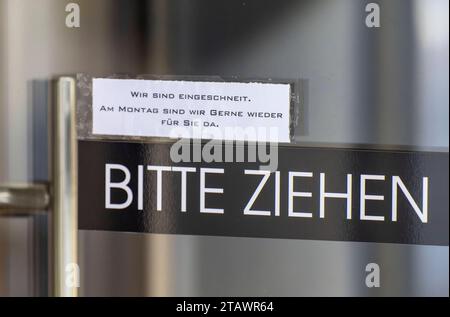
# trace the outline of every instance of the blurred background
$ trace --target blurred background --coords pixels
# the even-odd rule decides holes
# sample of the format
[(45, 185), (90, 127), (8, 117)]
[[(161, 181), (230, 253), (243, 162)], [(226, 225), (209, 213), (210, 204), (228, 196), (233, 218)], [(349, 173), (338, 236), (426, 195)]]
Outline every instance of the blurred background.
[[(373, 1), (380, 5), (381, 28), (369, 28), (365, 25), (367, 1), (349, 0), (254, 0), (246, 1), (168, 0), (77, 0), (0, 0), (0, 183), (44, 181), (48, 178), (47, 155), (46, 107), (48, 100), (48, 80), (58, 75), (84, 72), (93, 75), (106, 75), (114, 73), (169, 75), (199, 75), (302, 79), (306, 85), (303, 119), (304, 129), (295, 136), (295, 141), (332, 144), (361, 144), (429, 150), (449, 151), (449, 2), (445, 0), (419, 0)], [(130, 234), (103, 232), (80, 232), (81, 288), (82, 295), (338, 295), (448, 295), (448, 247), (234, 238)], [(47, 295), (46, 229), (48, 221), (46, 215), (31, 217), (0, 217), (0, 295)], [(369, 290), (362, 284), (365, 264), (375, 259), (389, 269), (384, 288)], [(67, 28), (65, 6), (70, 2), (80, 4), (81, 28)], [(331, 273), (329, 263), (334, 263)]]

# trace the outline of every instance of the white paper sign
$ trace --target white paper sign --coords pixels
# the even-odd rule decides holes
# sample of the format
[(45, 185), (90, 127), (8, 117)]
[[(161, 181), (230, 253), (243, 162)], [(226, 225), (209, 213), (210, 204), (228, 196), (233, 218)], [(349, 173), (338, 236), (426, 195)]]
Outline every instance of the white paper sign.
[(110, 135), (208, 139), (250, 141), (290, 142), (289, 131), (290, 84), (258, 83), (182, 81), (172, 80), (107, 79), (96, 77), (93, 81), (93, 134)]

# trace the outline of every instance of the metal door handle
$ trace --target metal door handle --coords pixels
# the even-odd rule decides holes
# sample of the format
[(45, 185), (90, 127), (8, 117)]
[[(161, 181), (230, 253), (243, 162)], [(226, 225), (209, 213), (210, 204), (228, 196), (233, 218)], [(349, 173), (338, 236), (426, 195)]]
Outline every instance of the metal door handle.
[(43, 212), (49, 212), (52, 225), (50, 246), (52, 262), (49, 269), (52, 285), (51, 294), (55, 296), (77, 296), (77, 287), (66, 285), (65, 281), (66, 267), (77, 263), (77, 233), (78, 229), (77, 220), (78, 216), (77, 207), (77, 149), (75, 95), (76, 87), (74, 77), (60, 77), (54, 83), (55, 93), (53, 105), (51, 112), (51, 134), (52, 154), (50, 163), (52, 174), (49, 184), (0, 185), (0, 215), (28, 215)]

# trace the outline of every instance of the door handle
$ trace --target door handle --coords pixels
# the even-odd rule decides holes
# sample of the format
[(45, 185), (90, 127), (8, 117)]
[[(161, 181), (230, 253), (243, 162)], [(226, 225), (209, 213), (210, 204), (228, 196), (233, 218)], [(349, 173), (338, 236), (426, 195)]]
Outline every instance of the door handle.
[(52, 227), (49, 245), (51, 260), (48, 270), (50, 276), (51, 286), (49, 287), (51, 296), (74, 297), (78, 295), (77, 286), (67, 285), (66, 280), (66, 268), (71, 267), (77, 263), (78, 255), (77, 244), (78, 222), (78, 212), (77, 199), (78, 195), (77, 166), (76, 102), (76, 90), (75, 79), (71, 77), (60, 77), (54, 81), (53, 86), (55, 94), (52, 99), (50, 111), (51, 115), (50, 122), (51, 126), (50, 141), (52, 154), (50, 159), (51, 173), (50, 182), (46, 184), (0, 184), (0, 216), (6, 215), (10, 216), (31, 215), (38, 213), (49, 213)]

